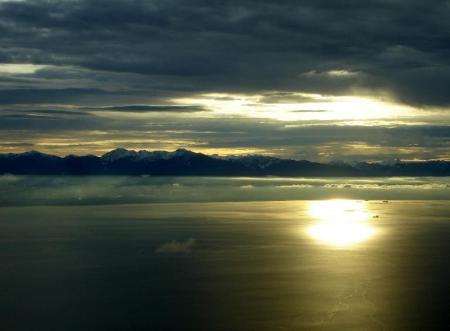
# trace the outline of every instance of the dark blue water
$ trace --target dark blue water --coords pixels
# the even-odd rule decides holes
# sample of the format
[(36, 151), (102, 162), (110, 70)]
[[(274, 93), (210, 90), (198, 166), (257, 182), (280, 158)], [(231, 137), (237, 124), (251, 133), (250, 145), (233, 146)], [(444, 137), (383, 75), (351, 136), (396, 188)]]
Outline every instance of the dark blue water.
[[(450, 248), (450, 203), (446, 201), (326, 201), (318, 204), (314, 201), (273, 201), (249, 202), (81, 205), (77, 206), (20, 206), (0, 208), (0, 318), (3, 330), (441, 330), (449, 329), (448, 308), (450, 270), (448, 260)], [(334, 231), (336, 224), (343, 224), (344, 232)], [(317, 225), (322, 232), (311, 232)]]

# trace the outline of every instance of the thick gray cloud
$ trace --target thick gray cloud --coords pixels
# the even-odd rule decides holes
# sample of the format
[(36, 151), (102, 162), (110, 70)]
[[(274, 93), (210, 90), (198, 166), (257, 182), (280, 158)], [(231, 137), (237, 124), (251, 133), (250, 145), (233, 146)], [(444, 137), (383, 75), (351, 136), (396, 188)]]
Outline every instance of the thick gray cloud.
[(0, 104), (4, 105), (15, 104), (61, 103), (82, 103), (85, 99), (94, 98), (107, 94), (106, 92), (94, 89), (5, 89), (0, 91)]
[[(403, 102), (424, 105), (450, 105), (450, 97), (445, 88), (450, 84), (450, 8), (449, 1), (437, 0), (430, 3), (420, 0), (275, 1), (253, 0), (228, 1), (184, 0), (127, 1), (107, 0), (75, 0), (52, 1), (29, 0), (0, 3), (0, 61), (11, 63), (29, 63), (76, 66), (89, 69), (146, 75), (146, 86), (174, 92), (199, 91), (245, 92), (250, 91), (297, 91), (340, 94), (358, 89), (388, 91)], [(344, 70), (360, 74), (348, 76), (320, 75), (331, 70)]]
[(171, 105), (124, 105), (122, 106), (111, 106), (92, 108), (87, 108), (93, 111), (105, 111), (128, 112), (161, 112), (182, 112), (180, 113), (189, 112), (193, 112), (210, 111), (204, 107), (198, 106), (193, 106)]
[[(210, 0), (59, 0), (0, 1), (0, 151), (36, 149), (63, 154), (67, 151), (100, 153), (115, 147), (159, 149), (183, 147), (201, 151), (259, 151), (288, 157), (318, 160), (347, 159), (432, 158), (450, 158), (450, 127), (445, 112), (450, 106), (450, 0), (436, 0), (431, 3), (417, 0), (296, 0), (275, 1), (261, 0), (220, 1)], [(207, 103), (178, 101), (199, 98), (205, 93), (219, 93), (214, 100), (234, 102), (232, 94), (258, 95), (259, 99), (244, 101), (269, 107), (281, 103), (311, 105), (340, 96), (375, 96), (394, 99), (399, 103), (423, 108), (429, 112), (419, 119), (402, 117), (396, 122), (365, 126), (334, 121), (294, 120), (282, 122), (282, 118), (258, 116), (258, 106), (249, 119), (241, 112), (220, 113)], [(331, 111), (319, 104), (317, 109), (289, 108), (289, 116), (327, 116)], [(439, 108), (443, 121), (436, 120), (435, 107)], [(15, 69), (3, 64), (20, 64)], [(24, 64), (35, 64), (30, 67), (20, 67)]]
[(58, 112), (42, 115), (16, 110), (8, 115), (0, 118), (0, 140), (4, 142), (0, 147), (6, 150), (26, 150), (35, 149), (64, 155), (75, 151), (79, 154), (95, 153), (100, 154), (117, 147), (154, 150), (184, 148), (211, 153), (211, 151), (230, 154), (246, 151), (270, 154), (289, 158), (325, 161), (336, 160), (382, 160), (398, 158), (409, 159), (450, 159), (450, 127), (446, 125), (367, 126), (348, 125), (339, 125), (329, 122), (307, 124), (303, 121), (291, 122), (254, 118), (220, 118), (208, 117), (191, 120), (170, 112), (163, 116), (146, 118), (142, 118), (140, 112), (137, 118), (122, 118), (118, 119), (96, 116), (102, 112), (94, 112), (87, 116), (76, 112), (70, 115)]

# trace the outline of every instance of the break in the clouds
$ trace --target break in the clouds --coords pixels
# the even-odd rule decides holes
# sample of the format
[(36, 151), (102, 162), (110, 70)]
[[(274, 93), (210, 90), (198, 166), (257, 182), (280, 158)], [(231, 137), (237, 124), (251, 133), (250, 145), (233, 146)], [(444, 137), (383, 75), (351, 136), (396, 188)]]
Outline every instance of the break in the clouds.
[(24, 0), (20, 1), (0, 1), (0, 122), (3, 151), (21, 151), (31, 147), (61, 154), (69, 151), (97, 153), (116, 147), (160, 149), (186, 147), (196, 150), (228, 154), (250, 152), (317, 159), (358, 158), (381, 159), (396, 156), (410, 158), (449, 158), (450, 114), (450, 1), (444, 0), (429, 2), (415, 0), (283, 1), (250, 0), (230, 1), (175, 0), (148, 1), (84, 0), (57, 1)]

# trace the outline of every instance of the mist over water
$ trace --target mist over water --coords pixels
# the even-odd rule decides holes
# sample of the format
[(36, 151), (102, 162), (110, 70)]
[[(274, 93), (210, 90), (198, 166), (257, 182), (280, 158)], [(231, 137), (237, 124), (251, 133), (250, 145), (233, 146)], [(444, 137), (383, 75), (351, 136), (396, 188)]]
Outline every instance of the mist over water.
[(72, 205), (138, 203), (163, 202), (209, 202), (232, 201), (268, 201), (329, 199), (336, 198), (380, 200), (391, 199), (402, 200), (436, 200), (447, 199), (450, 195), (450, 179), (446, 177), (415, 177), (379, 178), (291, 178), (189, 177), (111, 176), (25, 176), (3, 175), (0, 179), (0, 189), (4, 194), (0, 195), (0, 205), (6, 206), (17, 205)]
[(312, 330), (447, 330), (449, 326), (447, 315), (450, 269), (447, 257), (450, 246), (450, 222), (449, 180), (439, 178), (306, 179), (101, 177), (25, 177), (3, 176), (0, 181), (2, 191), (0, 213), (0, 281), (2, 292), (0, 299), (0, 317), (4, 330)]

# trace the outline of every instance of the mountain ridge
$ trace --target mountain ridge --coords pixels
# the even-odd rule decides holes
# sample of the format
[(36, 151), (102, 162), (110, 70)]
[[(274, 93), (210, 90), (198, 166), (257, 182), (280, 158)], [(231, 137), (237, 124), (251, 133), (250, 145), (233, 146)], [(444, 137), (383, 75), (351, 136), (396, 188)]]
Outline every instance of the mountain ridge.
[(450, 176), (450, 162), (441, 160), (431, 161), (410, 162), (397, 160), (393, 163), (388, 164), (364, 162), (352, 163), (338, 162), (322, 163), (303, 160), (284, 159), (270, 156), (256, 155), (230, 156), (226, 157), (212, 156), (183, 149), (178, 149), (172, 152), (158, 150), (154, 151), (141, 150), (137, 151), (118, 148), (99, 156), (91, 155), (77, 155), (57, 156), (36, 151), (30, 151), (22, 153), (14, 153), (0, 154), (0, 174), (47, 175), (143, 175), (166, 176), (239, 176), (322, 177), (340, 177), (344, 176), (355, 177), (390, 176)]

